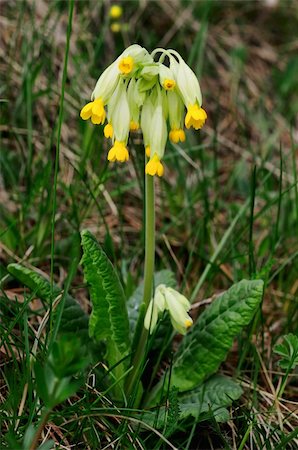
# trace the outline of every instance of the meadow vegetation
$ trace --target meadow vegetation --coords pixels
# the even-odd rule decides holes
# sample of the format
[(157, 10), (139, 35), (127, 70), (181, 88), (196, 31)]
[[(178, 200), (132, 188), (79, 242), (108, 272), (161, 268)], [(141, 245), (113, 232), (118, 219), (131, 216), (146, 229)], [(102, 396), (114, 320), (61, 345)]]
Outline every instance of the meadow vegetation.
[[(119, 18), (110, 18), (110, 1), (27, 1), (2, 1), (0, 15), (1, 120), (0, 187), (0, 403), (1, 448), (18, 449), (123, 449), (250, 449), (295, 450), (298, 446), (298, 194), (297, 165), (298, 59), (297, 52), (298, 6), (292, 1), (250, 2), (166, 0), (154, 1), (121, 1), (123, 12)], [(200, 80), (208, 121), (200, 132), (188, 131), (184, 144), (168, 143), (164, 159), (165, 175), (156, 180), (156, 272), (192, 301), (191, 314), (194, 321), (231, 286), (243, 279), (264, 281), (264, 296), (250, 323), (239, 332), (216, 377), (229, 376), (240, 388), (221, 411), (221, 418), (206, 404), (199, 415), (184, 416), (175, 389), (169, 390), (165, 409), (152, 418), (134, 403), (120, 406), (110, 395), (111, 386), (99, 391), (98, 379), (104, 382), (107, 372), (102, 344), (88, 341), (88, 315), (91, 310), (90, 293), (83, 272), (81, 230), (90, 231), (115, 267), (126, 299), (134, 298), (144, 275), (144, 154), (140, 133), (130, 140), (130, 162), (110, 165), (106, 158), (109, 147), (100, 127), (80, 120), (80, 110), (89, 99), (98, 76), (126, 47), (136, 42), (150, 51), (157, 47), (173, 48), (183, 56)], [(152, 345), (149, 365), (142, 375), (144, 385), (152, 387), (169, 369), (182, 337), (163, 330)], [(60, 331), (68, 332), (74, 317), (79, 317), (82, 335), (66, 339)], [(61, 392), (54, 387), (56, 378), (65, 384)], [(83, 247), (90, 245), (89, 234), (83, 234)], [(80, 304), (79, 310), (71, 303), (74, 297)], [(48, 303), (50, 285), (52, 298)]]

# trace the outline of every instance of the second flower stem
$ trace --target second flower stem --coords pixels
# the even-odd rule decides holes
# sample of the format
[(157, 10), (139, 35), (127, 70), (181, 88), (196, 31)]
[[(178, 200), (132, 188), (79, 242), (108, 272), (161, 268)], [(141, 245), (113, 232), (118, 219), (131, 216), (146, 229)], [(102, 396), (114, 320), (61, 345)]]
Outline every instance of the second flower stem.
[(145, 182), (145, 255), (144, 278), (144, 284), (143, 299), (140, 308), (140, 312), (136, 329), (136, 333), (141, 328), (141, 334), (138, 340), (132, 364), (133, 367), (127, 384), (127, 388), (126, 393), (128, 397), (131, 394), (136, 385), (139, 375), (139, 371), (141, 368), (144, 360), (146, 344), (148, 336), (148, 332), (144, 327), (144, 318), (150, 301), (152, 297), (155, 255), (155, 204), (154, 181), (154, 177), (150, 175), (146, 175)]

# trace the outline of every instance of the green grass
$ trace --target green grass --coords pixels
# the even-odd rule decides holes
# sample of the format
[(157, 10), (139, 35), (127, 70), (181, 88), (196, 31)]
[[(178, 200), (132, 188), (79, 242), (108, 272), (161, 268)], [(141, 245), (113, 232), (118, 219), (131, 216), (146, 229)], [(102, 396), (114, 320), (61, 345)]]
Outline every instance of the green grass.
[[(55, 324), (50, 306), (30, 293), (7, 273), (6, 266), (15, 261), (37, 269), (79, 300), (85, 310), (90, 312), (90, 303), (81, 268), (79, 231), (86, 227), (92, 231), (118, 269), (128, 297), (142, 279), (144, 252), (143, 203), (144, 184), (142, 152), (138, 136), (130, 143), (132, 160), (125, 166), (109, 166), (106, 161), (108, 146), (102, 135), (102, 130), (80, 120), (79, 113), (101, 72), (128, 44), (137, 42), (150, 50), (161, 45), (179, 50), (199, 76), (208, 117), (206, 127), (199, 133), (188, 132), (186, 144), (180, 147), (168, 144), (165, 159), (165, 176), (156, 182), (157, 200), (157, 242), (156, 269), (171, 268), (186, 296), (192, 294), (194, 316), (199, 314), (210, 297), (243, 278), (263, 278), (266, 285), (263, 305), (252, 323), (238, 339), (221, 371), (236, 377), (242, 383), (244, 394), (231, 410), (231, 421), (221, 425), (209, 418), (195, 425), (189, 420), (174, 434), (142, 428), (130, 410), (113, 405), (105, 392), (98, 392), (95, 375), (91, 373), (78, 393), (54, 409), (44, 430), (59, 448), (171, 448), (190, 449), (295, 449), (298, 445), (297, 379), (290, 376), (282, 398), (274, 399), (283, 374), (271, 349), (281, 336), (290, 332), (297, 334), (298, 312), (298, 240), (297, 127), (298, 100), (296, 43), (298, 8), (293, 2), (281, 2), (272, 10), (263, 3), (199, 1), (153, 2), (123, 1), (122, 31), (116, 35), (110, 32), (107, 2), (75, 2), (71, 17), (72, 2), (58, 1), (47, 3), (6, 2), (1, 9), (1, 77), (0, 228), (1, 282), (0, 351), (1, 447), (14, 449), (13, 436), (22, 439), (28, 426), (38, 423), (42, 402), (33, 385), (31, 358), (36, 354), (43, 361), (58, 331), (59, 320)], [(164, 341), (163, 368), (170, 366), (171, 352)]]

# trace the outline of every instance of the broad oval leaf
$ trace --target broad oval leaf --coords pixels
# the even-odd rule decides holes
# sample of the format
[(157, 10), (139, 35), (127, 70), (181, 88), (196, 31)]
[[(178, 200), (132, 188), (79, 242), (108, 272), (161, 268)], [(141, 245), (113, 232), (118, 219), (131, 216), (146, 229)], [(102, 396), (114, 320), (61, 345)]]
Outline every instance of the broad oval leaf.
[(221, 375), (214, 375), (205, 382), (195, 389), (185, 393), (179, 396), (180, 417), (185, 418), (191, 415), (198, 421), (205, 419), (211, 415), (219, 422), (223, 422), (230, 418), (226, 414), (226, 407), (230, 406), (234, 400), (236, 400), (242, 395), (243, 391), (239, 384), (229, 377)]
[(110, 365), (117, 364), (121, 358), (126, 357), (130, 350), (129, 325), (125, 297), (124, 292), (117, 275), (112, 264), (92, 234), (84, 229), (81, 233), (83, 252), (82, 262), (84, 270), (84, 275), (89, 287), (90, 295), (92, 303), (92, 311), (89, 323), (89, 334), (97, 341), (105, 340), (107, 345), (107, 358)]
[[(218, 422), (226, 422), (230, 417), (227, 408), (242, 395), (243, 391), (239, 384), (235, 382), (232, 378), (221, 375), (214, 375), (205, 382), (195, 389), (188, 392), (178, 394), (177, 398), (179, 414), (177, 418), (177, 429), (181, 428), (180, 421), (190, 416), (194, 417), (196, 422), (213, 418)], [(169, 408), (173, 407), (169, 397), (167, 400), (167, 407), (163, 406), (149, 411), (142, 415), (142, 420), (151, 425), (159, 429), (166, 429), (169, 419)]]
[(256, 308), (261, 301), (263, 293), (263, 280), (244, 280), (232, 286), (229, 290), (218, 296), (214, 302), (206, 308), (188, 334), (184, 337), (176, 355), (172, 370), (171, 379), (171, 385), (175, 386), (181, 391), (186, 391), (192, 389), (200, 384), (209, 376), (217, 371), (222, 361), (224, 361), (235, 337), (243, 327), (249, 324), (255, 314)]

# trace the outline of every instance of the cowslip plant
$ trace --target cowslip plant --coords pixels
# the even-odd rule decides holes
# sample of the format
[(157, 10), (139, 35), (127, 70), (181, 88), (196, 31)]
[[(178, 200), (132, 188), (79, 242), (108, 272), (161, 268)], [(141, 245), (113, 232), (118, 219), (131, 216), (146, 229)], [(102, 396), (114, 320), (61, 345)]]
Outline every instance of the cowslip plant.
[[(86, 280), (89, 284), (94, 309), (90, 321), (90, 331), (93, 335), (97, 329), (101, 339), (105, 338), (107, 346), (107, 358), (114, 367), (116, 357), (119, 361), (119, 385), (127, 401), (132, 405), (154, 405), (163, 399), (164, 392), (170, 388), (182, 392), (194, 391), (187, 399), (195, 398), (195, 402), (199, 402), (198, 396), (209, 395), (209, 385), (214, 389), (223, 381), (219, 377), (216, 383), (209, 382), (204, 389), (197, 391), (225, 358), (234, 338), (244, 325), (249, 323), (262, 297), (263, 284), (262, 280), (242, 281), (221, 296), (203, 313), (195, 324), (188, 313), (191, 306), (185, 296), (163, 282), (156, 284), (154, 278), (155, 237), (154, 175), (161, 176), (165, 173), (162, 162), (168, 137), (174, 143), (185, 141), (185, 128), (201, 129), (208, 117), (202, 106), (202, 97), (199, 83), (195, 74), (175, 50), (156, 49), (150, 55), (145, 48), (135, 44), (127, 48), (103, 73), (98, 80), (89, 102), (82, 109), (80, 115), (83, 120), (91, 119), (92, 123), (104, 125), (104, 135), (113, 142), (107, 157), (110, 162), (124, 162), (129, 160), (128, 142), (129, 134), (138, 130), (142, 132), (145, 154), (145, 251), (144, 282), (142, 286), (142, 295), (136, 300), (129, 300), (128, 305), (134, 304), (134, 323), (129, 325), (130, 319), (120, 283), (103, 251), (89, 232), (82, 231), (83, 261)], [(180, 345), (171, 369), (150, 392), (141, 384), (142, 372), (156, 331), (165, 312), (169, 314), (172, 326), (175, 331), (185, 336)], [(226, 396), (219, 394), (217, 406), (225, 406), (241, 394), (242, 390), (227, 382)], [(113, 355), (108, 355), (112, 345)], [(186, 406), (183, 417), (188, 415)], [(132, 333), (131, 337), (127, 333), (128, 328)], [(104, 270), (103, 260), (107, 266)]]
[[(229, 418), (227, 407), (243, 393), (236, 382), (225, 376), (215, 374), (226, 357), (235, 337), (252, 319), (262, 299), (263, 285), (262, 280), (242, 280), (220, 295), (205, 310), (194, 323), (190, 315), (191, 304), (183, 294), (178, 291), (172, 272), (167, 271), (155, 272), (155, 175), (161, 177), (164, 173), (163, 158), (168, 138), (175, 143), (185, 141), (185, 128), (201, 129), (208, 117), (202, 106), (202, 97), (199, 83), (195, 74), (175, 50), (156, 49), (150, 55), (145, 48), (135, 44), (127, 48), (100, 76), (91, 95), (91, 101), (82, 108), (80, 115), (83, 120), (90, 120), (95, 125), (103, 125), (103, 135), (112, 142), (107, 157), (111, 163), (129, 161), (129, 133), (142, 132), (145, 157), (145, 225), (145, 247), (144, 280), (131, 297), (127, 299), (117, 272), (94, 236), (87, 229), (80, 232), (83, 252), (82, 262), (85, 280), (89, 288), (92, 310), (89, 319), (72, 297), (64, 293), (64, 309), (60, 319), (60, 329), (64, 332), (77, 332), (86, 341), (100, 346), (101, 353), (92, 352), (93, 364), (97, 365), (101, 357), (106, 372), (96, 376), (98, 387), (118, 405), (146, 409), (146, 414), (142, 413), (142, 419), (159, 427), (173, 431), (180, 420), (184, 420), (191, 416), (197, 421), (210, 416), (221, 422)], [(55, 286), (51, 285), (38, 274), (17, 264), (11, 264), (7, 269), (45, 301), (53, 300), (60, 290)], [(169, 330), (184, 336), (179, 345), (170, 369), (156, 380), (163, 351), (158, 346), (159, 334), (168, 334)], [(150, 367), (151, 349), (158, 349), (161, 354), (154, 367)], [(173, 414), (169, 414), (165, 404), (166, 396), (173, 405)], [(150, 382), (143, 376), (149, 365), (152, 374)], [(156, 421), (156, 405), (160, 412)], [(89, 337), (85, 335), (88, 326)]]

